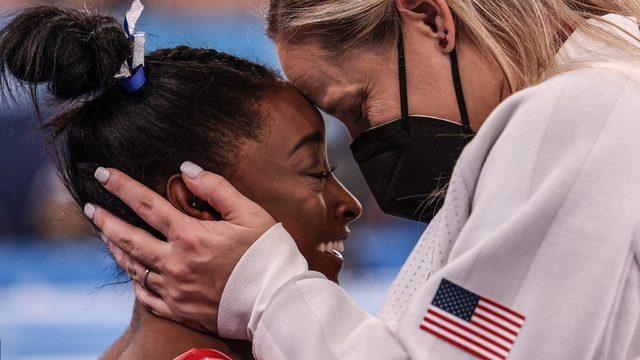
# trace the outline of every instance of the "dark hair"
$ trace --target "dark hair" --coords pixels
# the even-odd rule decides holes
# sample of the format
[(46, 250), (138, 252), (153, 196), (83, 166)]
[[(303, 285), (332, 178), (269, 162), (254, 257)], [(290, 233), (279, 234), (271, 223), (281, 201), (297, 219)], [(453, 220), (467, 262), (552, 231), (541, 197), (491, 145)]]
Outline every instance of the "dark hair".
[(244, 139), (258, 139), (263, 125), (260, 105), (271, 90), (283, 83), (275, 72), (252, 62), (214, 50), (190, 48), (185, 46), (155, 51), (146, 57), (145, 71), (148, 81), (138, 93), (128, 93), (113, 78), (125, 60), (132, 55), (132, 49), (120, 21), (112, 17), (60, 7), (44, 6), (30, 8), (20, 13), (0, 33), (0, 83), (5, 100), (11, 93), (11, 84), (16, 79), (30, 91), (37, 107), (37, 87), (46, 84), (49, 92), (66, 110), (45, 123), (60, 177), (79, 205), (91, 202), (103, 207), (126, 221), (160, 236), (123, 203), (107, 192), (92, 176), (98, 166), (118, 168), (163, 195), (168, 177), (179, 172), (180, 163), (187, 160), (197, 162), (209, 170), (224, 174), (233, 170), (232, 162), (239, 144)]

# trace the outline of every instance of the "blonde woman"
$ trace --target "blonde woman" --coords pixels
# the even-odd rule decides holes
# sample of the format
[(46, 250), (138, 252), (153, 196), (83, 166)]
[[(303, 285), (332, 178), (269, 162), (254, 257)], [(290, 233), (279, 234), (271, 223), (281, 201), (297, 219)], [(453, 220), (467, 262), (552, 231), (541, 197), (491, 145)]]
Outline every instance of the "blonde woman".
[[(227, 337), (251, 340), (257, 359), (630, 359), (640, 355), (640, 269), (638, 264), (640, 215), (640, 48), (638, 24), (640, 2), (632, 0), (272, 0), (268, 15), (269, 29), (289, 81), (320, 108), (346, 123), (355, 141), (351, 148), (381, 208), (391, 214), (431, 223), (392, 286), (377, 318), (358, 307), (343, 290), (320, 274), (311, 272), (288, 232), (266, 212), (239, 193), (222, 178), (189, 162), (182, 167), (184, 180), (191, 191), (220, 211), (224, 220), (214, 223), (185, 218), (148, 190), (143, 191), (125, 175), (115, 171), (98, 174), (100, 182), (170, 238), (166, 244), (100, 210), (92, 218), (111, 241), (110, 247), (122, 264), (148, 290), (139, 292), (139, 300), (162, 316)], [(445, 201), (436, 195), (450, 174)], [(432, 202), (424, 197), (435, 192)]]

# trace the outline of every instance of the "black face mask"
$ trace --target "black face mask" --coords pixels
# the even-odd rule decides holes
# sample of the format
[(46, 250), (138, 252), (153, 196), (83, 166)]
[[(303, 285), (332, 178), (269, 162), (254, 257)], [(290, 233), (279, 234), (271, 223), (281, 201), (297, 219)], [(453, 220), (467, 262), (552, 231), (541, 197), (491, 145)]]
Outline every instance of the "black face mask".
[(455, 164), (463, 149), (475, 134), (470, 125), (460, 79), (456, 51), (452, 51), (450, 56), (455, 90), (462, 121), (462, 126), (452, 121), (433, 117), (409, 115), (406, 76), (405, 54), (402, 34), (399, 35), (398, 48), (401, 112), (401, 118), (381, 126), (367, 130), (351, 144), (351, 150), (379, 206), (385, 213), (417, 221), (430, 222), (442, 205), (442, 199), (431, 195), (436, 191), (447, 185)]

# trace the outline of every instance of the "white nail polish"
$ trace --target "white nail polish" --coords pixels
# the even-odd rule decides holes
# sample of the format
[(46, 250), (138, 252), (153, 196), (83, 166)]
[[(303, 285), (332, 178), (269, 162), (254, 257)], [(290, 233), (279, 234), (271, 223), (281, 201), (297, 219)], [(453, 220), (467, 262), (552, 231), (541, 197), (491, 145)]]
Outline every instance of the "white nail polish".
[(95, 205), (91, 204), (92, 203), (87, 203), (84, 207), (84, 212), (87, 217), (92, 220), (94, 216), (96, 208)]
[(191, 162), (187, 161), (182, 164), (180, 168), (183, 173), (188, 177), (192, 179), (198, 177), (203, 170), (201, 167)]
[(108, 245), (109, 241), (110, 241), (105, 235), (101, 233), (100, 235), (101, 239), (105, 245)]
[(102, 167), (98, 167), (100, 168), (97, 168), (94, 174), (94, 177), (99, 181), (104, 184), (107, 183), (108, 180), (110, 176), (110, 174), (108, 170)]

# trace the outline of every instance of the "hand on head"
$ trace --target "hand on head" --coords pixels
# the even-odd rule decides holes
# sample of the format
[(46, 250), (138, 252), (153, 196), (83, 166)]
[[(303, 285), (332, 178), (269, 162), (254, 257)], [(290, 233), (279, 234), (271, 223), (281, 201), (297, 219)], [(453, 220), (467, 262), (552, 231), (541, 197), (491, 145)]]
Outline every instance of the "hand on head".
[[(275, 220), (262, 208), (241, 194), (223, 177), (204, 170), (195, 164), (185, 163), (181, 168), (185, 184), (199, 198), (204, 200), (221, 213), (223, 221), (203, 221), (188, 216), (178, 210), (164, 198), (118, 170), (101, 168), (96, 171), (96, 177), (108, 191), (121, 199), (143, 219), (167, 238), (166, 244), (147, 232), (125, 222), (103, 209), (92, 204), (87, 204), (85, 211), (102, 233), (118, 263), (132, 276), (137, 297), (154, 314), (182, 323), (200, 331), (217, 333), (218, 306), (227, 280), (242, 255), (259, 237), (275, 224)], [(146, 269), (152, 270), (146, 275)]]

